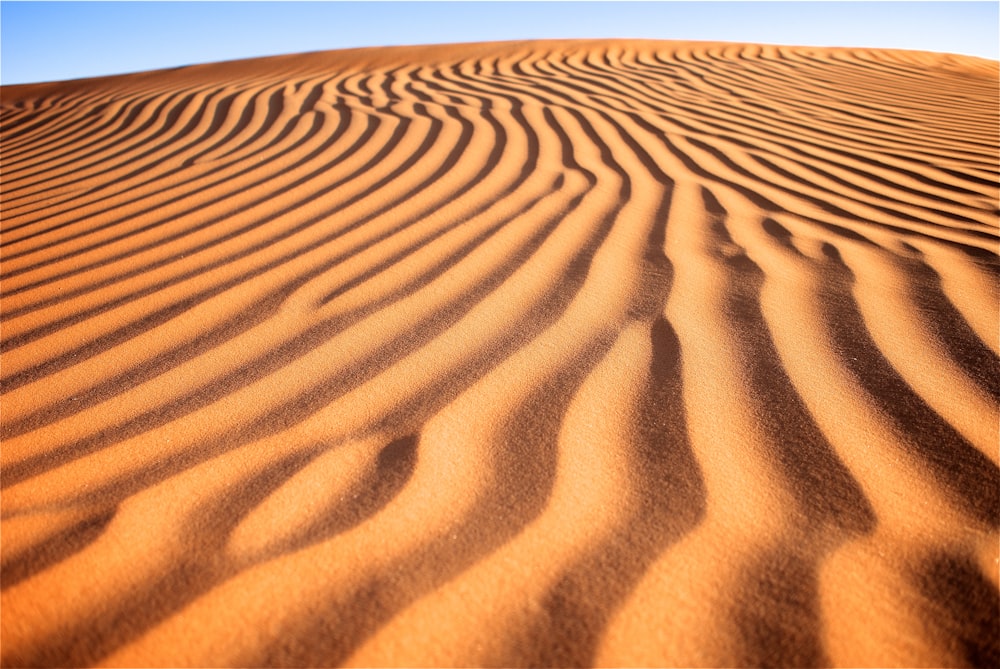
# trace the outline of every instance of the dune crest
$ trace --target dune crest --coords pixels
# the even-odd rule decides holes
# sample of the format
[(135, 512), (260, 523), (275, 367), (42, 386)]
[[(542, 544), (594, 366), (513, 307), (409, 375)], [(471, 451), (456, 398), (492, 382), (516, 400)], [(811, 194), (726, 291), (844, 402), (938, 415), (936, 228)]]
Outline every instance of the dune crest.
[(995, 666), (1000, 665), (1000, 215), (997, 63), (968, 57), (902, 51), (612, 40), (524, 42), (346, 50), (240, 61), (77, 81), (2, 87), (0, 397), (2, 666)]

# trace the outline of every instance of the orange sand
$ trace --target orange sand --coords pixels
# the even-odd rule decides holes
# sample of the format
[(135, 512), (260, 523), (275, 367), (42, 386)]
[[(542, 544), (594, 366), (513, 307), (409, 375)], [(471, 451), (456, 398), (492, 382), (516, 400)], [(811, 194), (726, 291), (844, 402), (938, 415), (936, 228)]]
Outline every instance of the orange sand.
[(2, 662), (4, 666), (462, 665), (999, 666), (1000, 370), (997, 62), (932, 53), (631, 41), (578, 41), (355, 50), (260, 59), (2, 90)]

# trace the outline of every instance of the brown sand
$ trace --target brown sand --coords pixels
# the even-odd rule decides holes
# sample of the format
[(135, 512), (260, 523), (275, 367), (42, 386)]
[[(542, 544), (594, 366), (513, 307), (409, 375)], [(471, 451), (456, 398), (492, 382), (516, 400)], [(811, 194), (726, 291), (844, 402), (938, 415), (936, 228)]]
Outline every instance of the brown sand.
[(580, 41), (339, 51), (2, 89), (2, 660), (4, 665), (693, 665), (1000, 666), (998, 599), (1000, 341), (998, 227), (998, 63), (932, 53), (628, 41)]

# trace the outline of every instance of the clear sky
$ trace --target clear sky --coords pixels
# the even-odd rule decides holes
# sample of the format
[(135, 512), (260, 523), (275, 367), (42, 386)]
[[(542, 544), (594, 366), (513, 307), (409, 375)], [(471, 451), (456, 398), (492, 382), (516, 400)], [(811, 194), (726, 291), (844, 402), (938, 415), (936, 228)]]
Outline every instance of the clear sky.
[(60, 80), (277, 54), (355, 47), (544, 38), (619, 37), (726, 41), (825, 46), (861, 46), (914, 49), (965, 54), (1000, 60), (1000, 2), (581, 2), (320, 2), (20, 2), (1, 0), (0, 5), (0, 82), (7, 84)]

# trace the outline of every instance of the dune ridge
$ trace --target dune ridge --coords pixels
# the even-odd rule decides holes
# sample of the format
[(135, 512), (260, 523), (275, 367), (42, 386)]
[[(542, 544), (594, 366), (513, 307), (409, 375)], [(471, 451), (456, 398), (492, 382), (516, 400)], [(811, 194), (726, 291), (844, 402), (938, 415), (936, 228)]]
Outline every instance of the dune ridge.
[(2, 87), (0, 94), (0, 356), (2, 666), (995, 666), (1000, 664), (1000, 216), (997, 63), (969, 57), (905, 51), (603, 40), (523, 42), (348, 50), (266, 58), (76, 81)]

